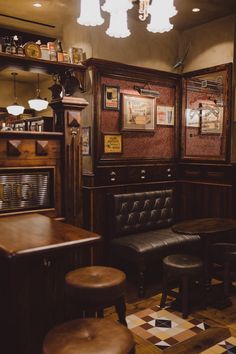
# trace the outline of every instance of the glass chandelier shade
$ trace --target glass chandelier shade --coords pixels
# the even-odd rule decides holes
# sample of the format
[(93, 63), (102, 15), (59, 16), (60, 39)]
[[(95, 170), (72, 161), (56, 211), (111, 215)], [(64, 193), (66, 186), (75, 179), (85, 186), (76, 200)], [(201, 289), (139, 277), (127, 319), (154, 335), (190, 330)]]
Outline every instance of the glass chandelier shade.
[[(154, 33), (161, 33), (170, 31), (174, 26), (170, 23), (170, 18), (176, 15), (177, 11), (174, 5), (174, 0), (105, 0), (104, 6), (101, 6), (102, 10), (110, 14), (110, 22), (109, 27), (106, 31), (106, 34), (115, 38), (124, 38), (130, 36), (130, 31), (128, 27), (127, 12), (132, 8), (134, 3), (138, 3), (139, 9), (139, 19), (144, 22), (150, 14), (151, 20), (147, 27), (147, 30)], [(94, 26), (102, 24), (105, 20), (101, 17), (100, 6), (100, 0), (81, 0), (81, 10), (80, 17), (76, 19), (79, 24), (89, 26)]]
[(81, 0), (81, 6), (80, 17), (77, 18), (77, 23), (87, 26), (95, 26), (103, 24), (104, 20), (101, 16), (100, 7), (100, 1), (98, 0)]
[(173, 4), (173, 0), (153, 0), (151, 5), (149, 5), (149, 9), (148, 11), (151, 16), (151, 20), (147, 27), (147, 30), (151, 32), (156, 33), (158, 32), (161, 33), (170, 31), (173, 27), (174, 26), (170, 23), (169, 19), (177, 14), (176, 8)]
[(36, 98), (29, 100), (28, 103), (31, 109), (33, 109), (37, 111), (41, 111), (47, 109), (48, 105), (48, 101), (43, 99), (40, 97), (39, 80), (39, 74), (37, 74), (37, 85), (36, 94)]
[(13, 79), (14, 95), (14, 100), (15, 100), (13, 104), (9, 106), (6, 107), (8, 113), (12, 115), (17, 116), (23, 113), (25, 108), (17, 103), (16, 88), (16, 82), (15, 78), (17, 74), (18, 73), (13, 73), (10, 75), (13, 75)]
[(129, 36), (130, 35), (130, 31), (128, 28), (127, 11), (131, 9), (134, 5), (129, 1), (131, 0), (106, 0), (105, 4), (102, 6), (102, 10), (107, 12), (110, 13), (110, 23), (109, 27), (105, 33), (111, 37), (120, 38), (124, 38)]

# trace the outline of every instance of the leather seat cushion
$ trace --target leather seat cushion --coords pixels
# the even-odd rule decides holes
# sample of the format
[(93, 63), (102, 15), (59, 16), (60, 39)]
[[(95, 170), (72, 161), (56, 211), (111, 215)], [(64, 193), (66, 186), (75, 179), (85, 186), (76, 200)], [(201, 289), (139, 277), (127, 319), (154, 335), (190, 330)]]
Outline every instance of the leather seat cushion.
[(75, 294), (78, 298), (81, 305), (99, 305), (106, 304), (112, 302), (120, 297), (124, 296), (125, 290), (126, 277), (125, 273), (118, 269), (110, 267), (96, 266), (92, 266), (88, 267), (82, 267), (70, 272), (66, 276), (66, 283), (70, 291)]
[(191, 255), (185, 254), (173, 254), (168, 256), (163, 259), (163, 268), (164, 274), (175, 275), (194, 275), (198, 274), (203, 271), (203, 261), (199, 258)]
[(44, 341), (43, 348), (43, 353), (46, 354), (125, 354), (134, 353), (133, 349), (134, 347), (134, 341), (131, 332), (125, 327), (109, 319), (102, 319), (99, 318), (95, 319), (81, 319), (67, 322), (52, 329), (47, 335)]
[(171, 228), (164, 228), (146, 232), (124, 236), (120, 238), (113, 239), (111, 242), (112, 255), (113, 254), (122, 258), (137, 262), (143, 257), (145, 261), (150, 261), (154, 259), (162, 258), (167, 255), (175, 253), (188, 253), (192, 251), (194, 252), (199, 250), (201, 246), (201, 241), (200, 236), (196, 235), (185, 235), (174, 233)]

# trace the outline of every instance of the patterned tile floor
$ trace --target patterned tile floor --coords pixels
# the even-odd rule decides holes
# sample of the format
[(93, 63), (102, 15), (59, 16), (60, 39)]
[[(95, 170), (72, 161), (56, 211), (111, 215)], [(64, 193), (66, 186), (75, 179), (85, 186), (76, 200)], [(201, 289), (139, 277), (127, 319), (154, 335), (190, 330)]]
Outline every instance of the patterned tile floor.
[[(136, 334), (148, 341), (160, 349), (164, 350), (188, 339), (196, 335), (200, 332), (208, 329), (209, 325), (204, 322), (197, 320), (190, 316), (186, 319), (182, 319), (176, 312), (169, 308), (164, 309), (160, 309), (159, 306), (155, 306), (128, 316), (127, 317), (128, 328)], [(216, 352), (219, 353), (226, 353), (224, 352)]]
[(223, 341), (202, 352), (201, 354), (231, 354), (236, 353), (236, 338), (234, 337), (229, 337)]

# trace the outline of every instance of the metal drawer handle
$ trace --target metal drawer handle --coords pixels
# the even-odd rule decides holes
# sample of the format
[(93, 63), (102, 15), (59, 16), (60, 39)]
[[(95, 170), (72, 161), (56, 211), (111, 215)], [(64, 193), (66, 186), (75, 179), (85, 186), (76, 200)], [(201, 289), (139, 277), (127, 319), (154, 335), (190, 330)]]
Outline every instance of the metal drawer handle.
[(172, 175), (170, 174), (168, 174), (168, 177), (172, 177)]
[(141, 179), (144, 179), (142, 180), (146, 179), (146, 176), (141, 176)]
[(44, 257), (43, 262), (44, 267), (48, 268), (51, 267), (52, 262), (49, 260), (45, 258)]
[(114, 182), (115, 180), (116, 182), (116, 178), (111, 178), (110, 181)]

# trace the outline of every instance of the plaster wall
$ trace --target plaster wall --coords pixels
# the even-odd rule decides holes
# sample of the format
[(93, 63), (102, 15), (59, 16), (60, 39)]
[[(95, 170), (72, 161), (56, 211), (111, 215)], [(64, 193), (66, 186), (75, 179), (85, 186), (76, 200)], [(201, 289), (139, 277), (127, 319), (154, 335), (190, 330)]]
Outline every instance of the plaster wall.
[(133, 18), (129, 18), (129, 26), (131, 33), (129, 37), (121, 39), (117, 39), (107, 36), (105, 32), (108, 25), (108, 20), (102, 26), (90, 27), (81, 26), (74, 22), (69, 22), (64, 25), (63, 43), (66, 50), (73, 46), (83, 48), (87, 58), (91, 57), (125, 63), (132, 65), (151, 68), (160, 70), (169, 71), (169, 72), (173, 70), (173, 66), (178, 55), (179, 39), (179, 33), (174, 30), (168, 33), (158, 34), (149, 33), (146, 29), (146, 24)]
[(214, 21), (208, 23), (183, 32), (180, 36), (181, 37), (179, 51), (180, 49), (180, 56), (183, 56), (186, 49), (189, 45), (189, 50), (184, 63), (183, 72), (187, 72), (205, 68), (222, 64), (232, 62), (234, 61), (234, 52), (235, 20), (234, 16), (224, 18)]

